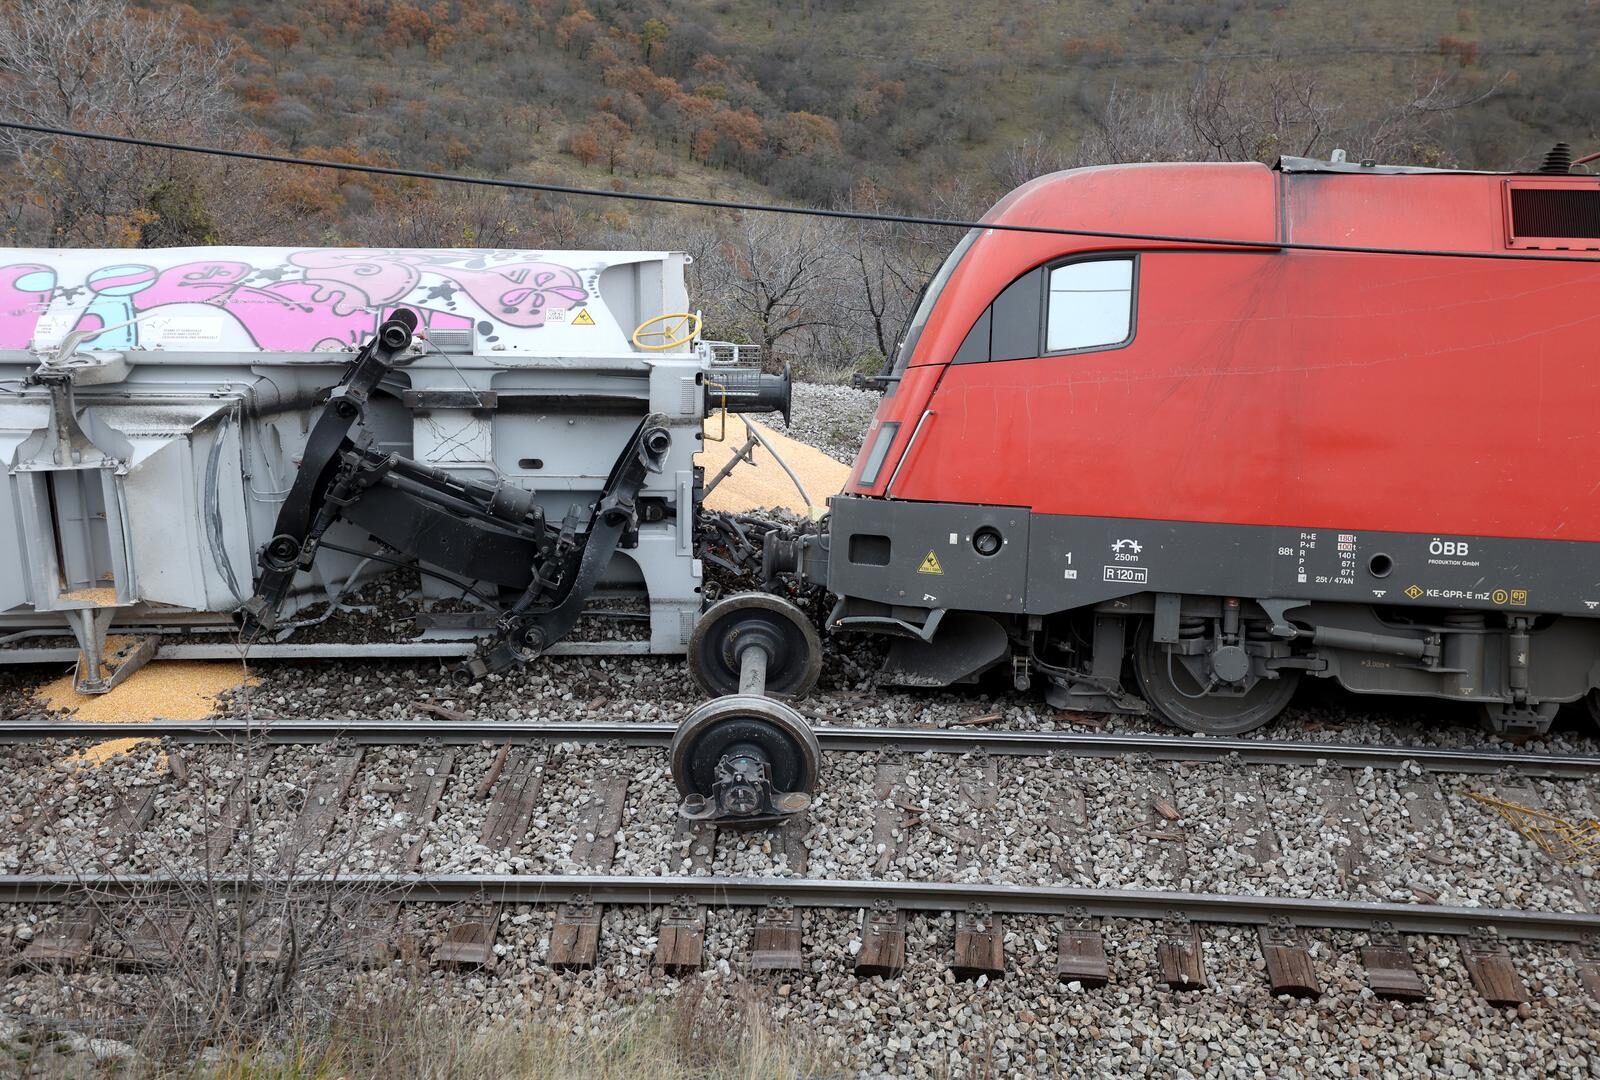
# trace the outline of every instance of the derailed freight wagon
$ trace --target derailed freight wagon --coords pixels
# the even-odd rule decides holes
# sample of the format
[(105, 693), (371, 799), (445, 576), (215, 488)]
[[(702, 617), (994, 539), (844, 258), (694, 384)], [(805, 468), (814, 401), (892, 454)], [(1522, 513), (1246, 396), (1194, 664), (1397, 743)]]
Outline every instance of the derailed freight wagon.
[[(457, 655), (467, 677), (546, 650), (682, 653), (702, 607), (694, 531), (700, 489), (693, 463), (709, 398), (734, 410), (787, 409), (788, 380), (720, 365), (687, 310), (683, 254), (649, 252), (211, 248), (134, 251), (12, 251), (0, 253), (0, 594), (0, 663), (82, 658), (79, 688), (103, 692), (149, 656), (239, 656), (241, 632), (253, 655)], [(415, 577), (366, 637), (327, 630), (351, 622), (350, 597), (364, 582), (399, 565)], [(631, 640), (569, 638), (582, 615), (598, 606), (648, 626)]]
[(1006, 664), (1019, 687), (1039, 678), (1059, 707), (1155, 712), (1189, 730), (1228, 735), (1264, 724), (1285, 706), (1302, 676), (1333, 678), (1355, 692), (1426, 696), (1472, 703), (1500, 731), (1544, 731), (1561, 703), (1594, 698), (1600, 682), (1600, 358), (1600, 177), (1570, 174), (1561, 147), (1539, 175), (1485, 174), (1286, 158), (1275, 170), (1256, 164), (1133, 165), (1068, 171), (1032, 181), (997, 204), (985, 222), (1086, 231), (1075, 236), (978, 228), (961, 240), (929, 288), (889, 374), (883, 402), (825, 534), (773, 545), (772, 568), (806, 574), (838, 595), (830, 626), (896, 635), (887, 672), (903, 685), (944, 686)]

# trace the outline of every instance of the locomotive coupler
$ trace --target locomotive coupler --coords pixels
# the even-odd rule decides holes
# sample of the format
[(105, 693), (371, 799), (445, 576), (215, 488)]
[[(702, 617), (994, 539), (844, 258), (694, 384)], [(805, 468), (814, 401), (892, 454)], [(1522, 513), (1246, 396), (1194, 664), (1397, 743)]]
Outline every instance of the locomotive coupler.
[(790, 576), (819, 585), (826, 585), (829, 559), (829, 536), (827, 532), (786, 535), (776, 529), (765, 534), (762, 544), (762, 578), (765, 586), (770, 587), (781, 578)]

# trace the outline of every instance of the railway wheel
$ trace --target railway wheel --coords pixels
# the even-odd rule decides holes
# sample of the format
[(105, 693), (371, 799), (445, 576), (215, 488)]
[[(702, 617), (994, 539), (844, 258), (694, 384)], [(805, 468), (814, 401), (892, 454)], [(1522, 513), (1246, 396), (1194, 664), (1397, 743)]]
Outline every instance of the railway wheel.
[(739, 694), (718, 698), (696, 707), (679, 725), (670, 745), (671, 771), (683, 800), (679, 813), (691, 820), (716, 820), (719, 825), (765, 825), (806, 809), (814, 795), (820, 774), (820, 746), (809, 724), (795, 709), (781, 701), (759, 695)]
[(1596, 729), (1600, 731), (1600, 690), (1590, 689), (1582, 699), (1582, 706), (1585, 713)]
[[(746, 592), (726, 597), (707, 610), (695, 628), (688, 649), (689, 666), (695, 682), (708, 696), (754, 693), (789, 699), (804, 697), (816, 684), (821, 669), (821, 646), (815, 628), (803, 611), (786, 599), (766, 593)], [(743, 685), (744, 655), (752, 647), (765, 655), (764, 689)]]
[(1190, 663), (1209, 658), (1177, 656), (1154, 641), (1151, 623), (1147, 620), (1138, 628), (1134, 648), (1134, 670), (1143, 698), (1167, 721), (1184, 730), (1212, 736), (1233, 736), (1257, 729), (1279, 715), (1291, 700), (1299, 682), (1299, 671), (1282, 671), (1276, 680), (1246, 676), (1238, 682), (1222, 682), (1214, 676), (1199, 676)]

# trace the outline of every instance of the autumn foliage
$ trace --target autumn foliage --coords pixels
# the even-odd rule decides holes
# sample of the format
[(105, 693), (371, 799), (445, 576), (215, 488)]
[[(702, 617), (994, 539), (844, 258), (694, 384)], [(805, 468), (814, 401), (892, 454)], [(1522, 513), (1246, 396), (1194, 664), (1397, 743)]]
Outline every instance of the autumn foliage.
[[(579, 169), (635, 178), (673, 175), (683, 165), (729, 172), (813, 201), (838, 198), (851, 181), (840, 165), (848, 152), (838, 116), (783, 106), (739, 59), (723, 52), (702, 26), (686, 25), (657, 0), (636, 7), (593, 0), (288, 0), (271, 5), (238, 5), (195, 16), (235, 42), (236, 71), (232, 88), (250, 120), (299, 150), (310, 144), (367, 146), (432, 167), (498, 170), (557, 152)], [(841, 97), (845, 120), (886, 125), (904, 100), (904, 83), (870, 77)]]

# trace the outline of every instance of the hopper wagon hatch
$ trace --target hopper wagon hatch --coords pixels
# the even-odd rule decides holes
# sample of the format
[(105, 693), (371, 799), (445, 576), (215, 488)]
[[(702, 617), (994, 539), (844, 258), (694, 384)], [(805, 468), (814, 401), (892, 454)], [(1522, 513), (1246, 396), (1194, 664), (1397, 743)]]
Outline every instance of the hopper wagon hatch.
[(665, 252), (208, 248), (134, 251), (16, 250), (0, 252), (0, 449), (6, 480), (0, 509), (0, 662), (75, 659), (79, 689), (104, 692), (150, 655), (235, 657), (246, 641), (252, 656), (455, 655), (469, 678), (544, 651), (683, 653), (703, 606), (694, 531), (701, 484), (694, 461), (708, 404), (745, 412), (788, 408), (788, 378), (730, 366), (687, 309), (684, 254)]

